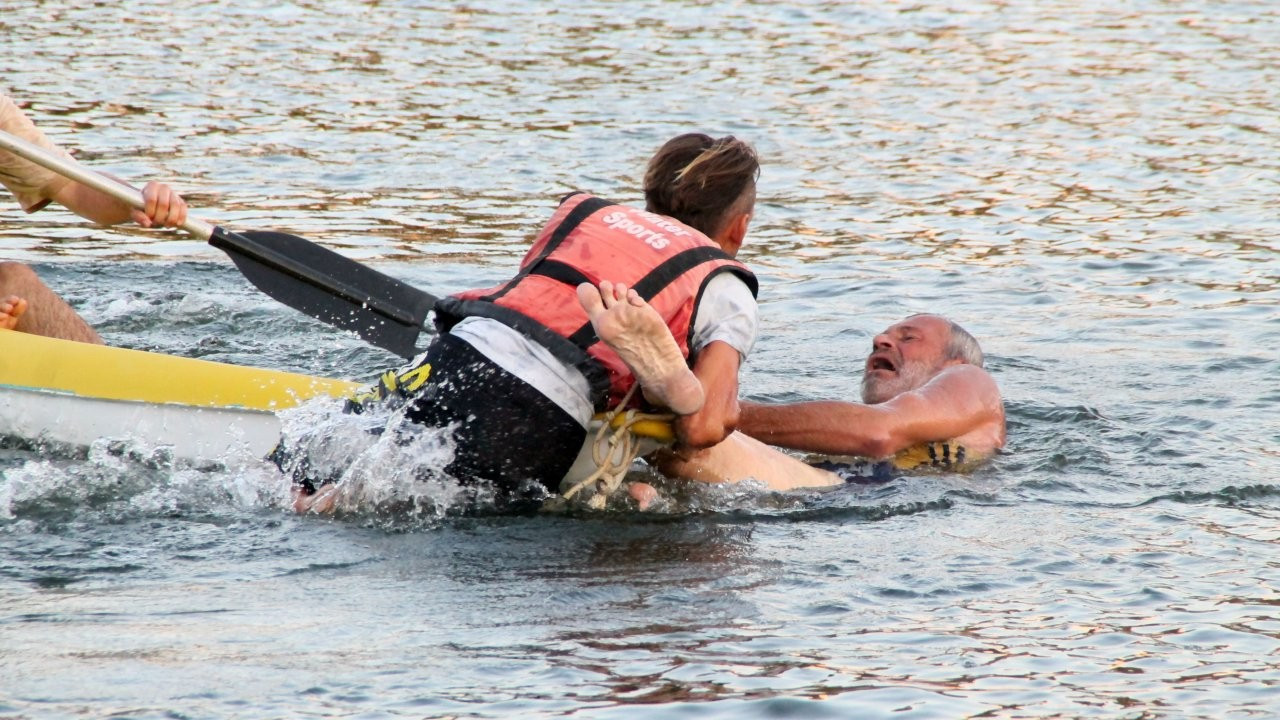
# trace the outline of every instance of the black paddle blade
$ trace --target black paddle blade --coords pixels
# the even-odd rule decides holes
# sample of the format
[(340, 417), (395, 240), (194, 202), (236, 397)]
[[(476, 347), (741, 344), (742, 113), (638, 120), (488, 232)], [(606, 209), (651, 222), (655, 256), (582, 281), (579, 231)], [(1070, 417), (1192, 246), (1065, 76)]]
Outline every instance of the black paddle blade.
[(284, 233), (268, 231), (232, 232), (216, 226), (208, 243), (227, 252), (245, 277), (270, 297), (330, 325), (355, 332), (368, 342), (405, 358), (416, 355), (416, 341), (428, 314), (436, 300), (434, 296), (302, 238)]

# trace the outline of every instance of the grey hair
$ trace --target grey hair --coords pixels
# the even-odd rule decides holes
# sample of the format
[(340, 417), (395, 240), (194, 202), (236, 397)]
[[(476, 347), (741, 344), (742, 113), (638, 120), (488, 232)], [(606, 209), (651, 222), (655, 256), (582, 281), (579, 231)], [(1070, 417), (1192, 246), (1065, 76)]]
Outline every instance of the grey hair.
[(944, 360), (959, 360), (967, 364), (982, 368), (984, 364), (984, 355), (976, 339), (965, 329), (953, 321), (947, 320), (950, 328), (950, 337), (944, 349)]
[(918, 313), (907, 318), (927, 316), (937, 317), (947, 323), (950, 331), (950, 335), (942, 352), (942, 361), (957, 360), (980, 368), (984, 367), (984, 355), (977, 340), (966, 330), (958, 324), (945, 317), (928, 313)]

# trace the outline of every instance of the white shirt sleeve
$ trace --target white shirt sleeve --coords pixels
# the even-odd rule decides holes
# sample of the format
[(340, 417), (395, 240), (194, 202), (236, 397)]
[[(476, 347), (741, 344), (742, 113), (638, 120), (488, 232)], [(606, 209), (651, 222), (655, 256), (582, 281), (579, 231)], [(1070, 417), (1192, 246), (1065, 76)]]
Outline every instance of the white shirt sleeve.
[(696, 353), (711, 342), (719, 340), (737, 349), (744, 360), (753, 348), (758, 330), (758, 307), (749, 287), (739, 276), (731, 272), (720, 272), (709, 281), (695, 310), (694, 324), (691, 341), (691, 352)]

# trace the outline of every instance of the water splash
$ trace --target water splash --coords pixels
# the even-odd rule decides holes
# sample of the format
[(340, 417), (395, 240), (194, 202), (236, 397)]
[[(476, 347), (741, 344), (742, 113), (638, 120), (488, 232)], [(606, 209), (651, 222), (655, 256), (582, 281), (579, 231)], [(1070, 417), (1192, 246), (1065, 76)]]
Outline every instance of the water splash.
[(39, 446), (34, 459), (21, 460), (0, 472), (0, 521), (34, 520), (41, 523), (88, 522), (116, 523), (135, 517), (177, 516), (236, 508), (281, 507), (287, 497), (287, 487), (270, 465), (250, 459), (229, 459), (227, 463), (192, 463), (174, 458), (164, 447), (149, 446), (137, 440), (100, 439), (85, 450)]
[(454, 427), (428, 428), (406, 421), (403, 409), (385, 406), (371, 407), (358, 414), (348, 413), (333, 401), (316, 400), (281, 413), (283, 452), (276, 455), (285, 474), (300, 482), (305, 479), (332, 498), (333, 511), (341, 516), (367, 519), (396, 526), (438, 520), (450, 514), (493, 505), (496, 499), (490, 484), (456, 479), (444, 471), (455, 455)]

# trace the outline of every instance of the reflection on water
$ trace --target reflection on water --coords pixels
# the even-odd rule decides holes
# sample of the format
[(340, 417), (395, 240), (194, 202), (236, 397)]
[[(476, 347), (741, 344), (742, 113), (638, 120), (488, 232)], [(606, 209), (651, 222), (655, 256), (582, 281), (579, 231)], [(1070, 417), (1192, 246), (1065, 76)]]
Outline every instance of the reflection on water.
[[(396, 501), (398, 466), (364, 476), (377, 497), (338, 521), (289, 517), (280, 478), (267, 468), (203, 471), (109, 452), (71, 459), (0, 446), (0, 595), (13, 611), (0, 621), (0, 713), (18, 714), (503, 716), (696, 714), (701, 717), (832, 716), (1206, 717), (1275, 715), (1277, 490), (1279, 472), (1280, 272), (1276, 271), (1280, 11), (1269, 2), (953, 2), (518, 3), (411, 0), (171, 3), (150, 7), (15, 0), (0, 10), (7, 65), (0, 81), (52, 136), (95, 168), (175, 183), (201, 215), (235, 227), (289, 230), (437, 293), (491, 284), (512, 268), (559, 195), (574, 188), (635, 202), (643, 161), (669, 135), (693, 128), (753, 141), (764, 158), (759, 204), (743, 258), (761, 274), (762, 334), (741, 378), (744, 395), (769, 401), (852, 396), (872, 335), (909, 312), (946, 312), (980, 338), (1008, 402), (1010, 447), (973, 477), (925, 476), (824, 494), (778, 497), (728, 490), (687, 493), (661, 513), (480, 518), (383, 516), (371, 506)], [(0, 206), (0, 256), (39, 263), (42, 274), (117, 345), (364, 379), (395, 360), (277, 305), (246, 286), (217, 250), (170, 233), (92, 227), (59, 210), (24, 215), (11, 203)]]

